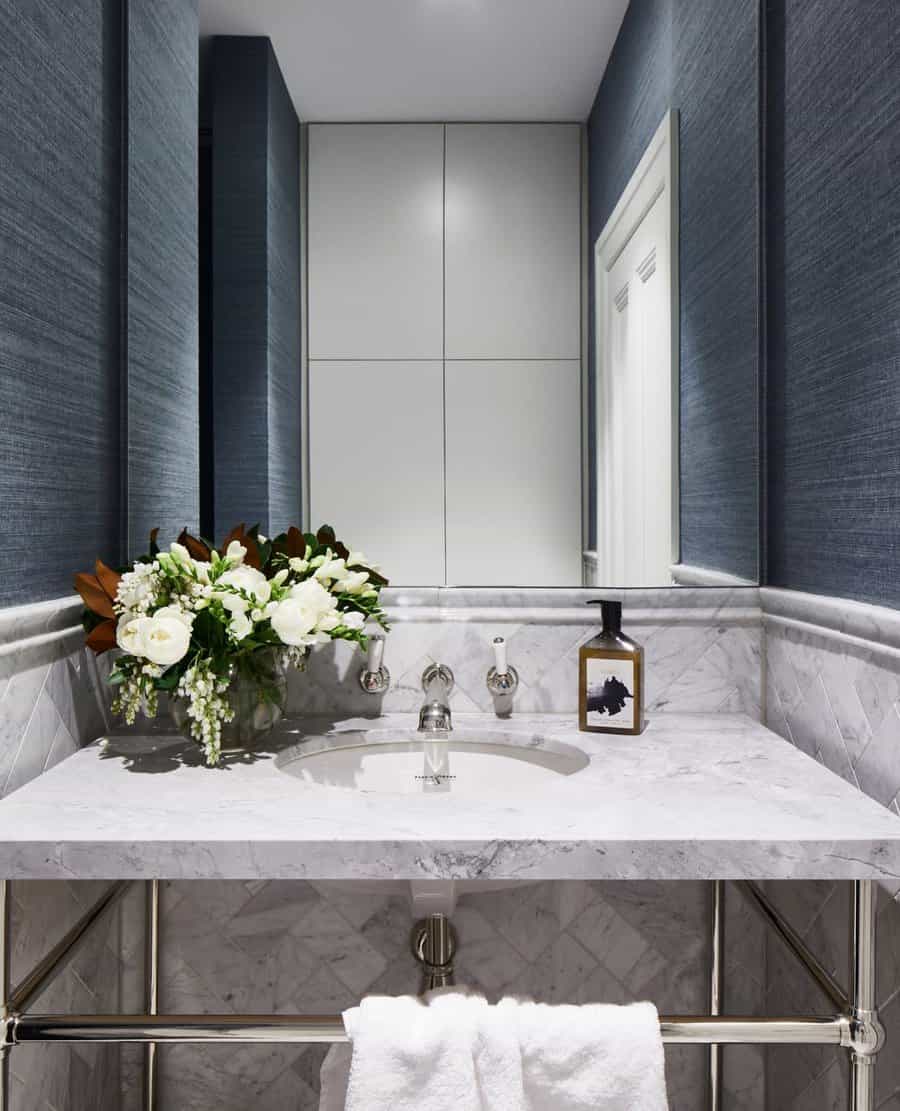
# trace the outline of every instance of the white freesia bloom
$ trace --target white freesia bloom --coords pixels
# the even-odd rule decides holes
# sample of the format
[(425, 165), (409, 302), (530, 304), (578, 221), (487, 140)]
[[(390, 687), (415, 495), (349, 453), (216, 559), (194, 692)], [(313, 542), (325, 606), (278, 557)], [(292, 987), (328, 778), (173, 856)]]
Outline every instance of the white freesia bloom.
[(187, 548), (176, 541), (170, 544), (170, 554), (180, 563), (188, 567), (192, 566), (193, 561)]
[(288, 568), (284, 568), (276, 573), (272, 580), (272, 584), (276, 586), (280, 586), (287, 580), (289, 573)]
[(226, 558), (230, 561), (233, 568), (242, 564), (248, 550), (236, 540), (232, 540), (229, 544), (225, 554)]
[(351, 611), (342, 614), (342, 624), (347, 628), (353, 630), (361, 630), (365, 622), (365, 618), (363, 614), (356, 611)]
[(245, 638), (253, 629), (253, 622), (243, 613), (235, 613), (231, 619), (228, 626), (229, 631), (235, 640), (239, 641)]
[(139, 628), (137, 634), (141, 639), (141, 650), (140, 655), (163, 667), (167, 667), (180, 661), (187, 653), (191, 637), (190, 627), (179, 620), (171, 617), (141, 617), (138, 622)]
[(322, 642), (328, 639), (326, 631), (322, 626), (330, 624), (330, 616), (337, 607), (337, 600), (316, 579), (309, 579), (291, 588), (290, 595), (276, 605), (271, 617), (272, 627), (283, 643), (293, 646), (304, 646)]
[(380, 570), (379, 566), (368, 558), (362, 551), (352, 551), (345, 561), (348, 568), (360, 566), (379, 572)]
[(362, 571), (356, 572), (350, 571), (336, 581), (333, 586), (333, 590), (338, 593), (351, 594), (357, 594), (362, 593), (369, 581), (369, 576), (367, 571)]
[(289, 568), (299, 574), (300, 574), (306, 571), (309, 567), (308, 561), (299, 557), (291, 557), (289, 560)]
[(342, 622), (340, 613), (337, 610), (327, 613), (319, 619), (316, 627), (318, 631), (329, 633), (339, 626)]
[(253, 604), (264, 605), (268, 602), (271, 594), (271, 584), (262, 572), (247, 565), (241, 565), (221, 574), (215, 584), (215, 595), (222, 603), (225, 609), (232, 613), (245, 613)]
[(211, 564), (207, 561), (196, 560), (194, 563), (194, 569), (198, 579), (201, 583), (208, 584), (210, 579)]
[(192, 627), (195, 615), (175, 605), (168, 605), (157, 610), (153, 616), (157, 618), (164, 617), (180, 621), (183, 624), (189, 629)]
[(339, 579), (346, 574), (346, 565), (344, 559), (338, 558), (332, 558), (329, 554), (316, 570), (314, 574), (315, 579), (322, 581), (327, 581)]

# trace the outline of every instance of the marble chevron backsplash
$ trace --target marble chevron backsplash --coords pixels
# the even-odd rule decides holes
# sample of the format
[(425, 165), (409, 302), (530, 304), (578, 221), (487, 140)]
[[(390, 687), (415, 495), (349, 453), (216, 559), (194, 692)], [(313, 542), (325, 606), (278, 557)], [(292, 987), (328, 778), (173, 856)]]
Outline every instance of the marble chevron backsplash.
[[(578, 647), (599, 630), (599, 614), (586, 608), (586, 601), (599, 595), (593, 590), (469, 590), (437, 588), (400, 594), (395, 592), (388, 602), (392, 628), (386, 642), (384, 661), (391, 673), (391, 688), (383, 698), (362, 693), (356, 680), (363, 658), (345, 643), (338, 642), (313, 652), (305, 673), (291, 680), (290, 705), (294, 712), (374, 714), (381, 712), (414, 712), (421, 704), (421, 674), (432, 660), (450, 665), (457, 683), (450, 701), (455, 712), (491, 712), (497, 708), (484, 682), (493, 660), (491, 642), (498, 634), (508, 640), (508, 658), (521, 678), (513, 712), (575, 713), (578, 706)], [(644, 647), (646, 705), (651, 711), (746, 712), (758, 720), (761, 715), (761, 631), (757, 589), (677, 589), (604, 591), (603, 596), (624, 598), (623, 626)]]
[(7, 794), (98, 737), (108, 726), (108, 693), (104, 686), (105, 663), (84, 647), (80, 622), (81, 604), (76, 598), (0, 610), (0, 796)]
[(887, 807), (900, 814), (900, 612), (862, 604), (790, 592), (764, 589), (766, 664), (766, 722), (770, 728)]

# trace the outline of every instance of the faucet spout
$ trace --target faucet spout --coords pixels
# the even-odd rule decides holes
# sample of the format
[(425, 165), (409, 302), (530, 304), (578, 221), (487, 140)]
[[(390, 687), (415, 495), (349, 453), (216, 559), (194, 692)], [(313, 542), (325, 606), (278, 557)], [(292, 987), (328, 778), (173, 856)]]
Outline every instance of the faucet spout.
[(445, 664), (430, 664), (425, 670), (422, 677), (422, 686), (425, 697), (419, 716), (419, 732), (433, 734), (450, 732), (452, 728), (452, 717), (449, 705), (449, 697), (454, 685), (454, 678), (452, 672)]

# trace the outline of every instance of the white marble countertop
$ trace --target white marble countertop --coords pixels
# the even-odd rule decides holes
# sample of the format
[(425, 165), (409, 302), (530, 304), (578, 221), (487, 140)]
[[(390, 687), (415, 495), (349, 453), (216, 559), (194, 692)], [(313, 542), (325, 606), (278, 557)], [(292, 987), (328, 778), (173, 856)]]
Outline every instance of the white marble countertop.
[(657, 714), (639, 738), (578, 733), (574, 719), (557, 715), (514, 717), (508, 721), (481, 715), (456, 715), (455, 724), (464, 728), (521, 732), (526, 740), (538, 733), (584, 750), (591, 759), (584, 771), (556, 780), (537, 793), (493, 804), (457, 794), (387, 795), (305, 784), (278, 769), (274, 755), (307, 733), (369, 727), (411, 729), (410, 714), (335, 723), (313, 719), (290, 723), (259, 757), (210, 770), (199, 765), (194, 747), (170, 735), (116, 737), (80, 751), (0, 802), (0, 875), (10, 878), (246, 878), (542, 880), (546, 879), (877, 878), (895, 891), (900, 885), (900, 819), (760, 725), (741, 715)]

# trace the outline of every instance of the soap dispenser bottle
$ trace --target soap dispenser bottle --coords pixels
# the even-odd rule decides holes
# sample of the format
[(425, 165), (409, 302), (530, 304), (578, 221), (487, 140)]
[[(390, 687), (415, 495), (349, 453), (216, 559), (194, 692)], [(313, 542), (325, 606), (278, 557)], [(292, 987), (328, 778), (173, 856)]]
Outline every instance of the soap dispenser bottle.
[(600, 604), (603, 627), (599, 634), (580, 647), (579, 656), (579, 727), (581, 731), (639, 735), (643, 726), (643, 654), (641, 646), (621, 631), (622, 603), (614, 600), (599, 600), (588, 604)]

